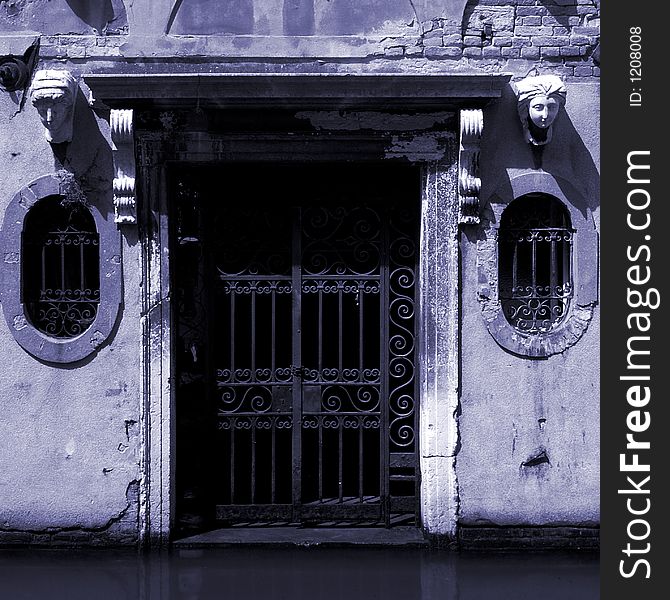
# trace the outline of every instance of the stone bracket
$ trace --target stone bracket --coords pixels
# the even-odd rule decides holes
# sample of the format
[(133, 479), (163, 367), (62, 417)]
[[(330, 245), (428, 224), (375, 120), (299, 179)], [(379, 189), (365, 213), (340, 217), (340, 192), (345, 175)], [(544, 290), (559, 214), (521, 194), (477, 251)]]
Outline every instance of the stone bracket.
[(481, 188), (481, 180), (479, 176), (479, 160), (481, 140), (483, 128), (483, 111), (479, 109), (462, 109), (460, 113), (459, 177), (458, 182), (459, 208), (459, 224), (476, 224), (480, 223), (479, 210), (479, 196)]
[(110, 113), (110, 125), (113, 147), (115, 177), (113, 183), (115, 223), (120, 224), (137, 224), (136, 207), (135, 182), (136, 170), (134, 148), (133, 123), (133, 109), (113, 109)]

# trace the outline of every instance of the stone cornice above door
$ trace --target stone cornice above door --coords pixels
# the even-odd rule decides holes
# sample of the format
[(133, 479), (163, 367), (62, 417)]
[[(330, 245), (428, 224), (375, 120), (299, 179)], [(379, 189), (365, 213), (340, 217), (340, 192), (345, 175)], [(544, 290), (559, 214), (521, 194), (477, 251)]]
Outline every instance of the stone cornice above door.
[(510, 73), (471, 73), (422, 75), (385, 73), (356, 75), (350, 74), (181, 73), (132, 74), (126, 73), (85, 74), (82, 78), (91, 91), (91, 103), (102, 103), (114, 108), (131, 108), (147, 106), (173, 107), (191, 104), (197, 101), (201, 106), (212, 105), (223, 107), (268, 107), (305, 109), (331, 107), (342, 109), (357, 107), (380, 109), (434, 109), (481, 108), (492, 100), (500, 98), (511, 77)]

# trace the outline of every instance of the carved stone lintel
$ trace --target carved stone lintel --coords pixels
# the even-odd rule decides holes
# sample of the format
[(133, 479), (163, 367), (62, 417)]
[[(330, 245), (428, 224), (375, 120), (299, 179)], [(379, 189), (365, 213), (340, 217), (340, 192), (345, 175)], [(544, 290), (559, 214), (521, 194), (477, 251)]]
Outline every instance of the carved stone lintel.
[(483, 128), (483, 111), (479, 109), (465, 109), (460, 111), (460, 137), (459, 160), (459, 224), (476, 224), (480, 223), (479, 212), (479, 195), (481, 188), (481, 180), (479, 176), (479, 160), (481, 139)]
[(113, 182), (115, 217), (115, 224), (133, 224), (137, 223), (136, 212), (135, 179), (136, 172), (134, 151), (133, 124), (133, 110), (125, 109), (121, 110), (110, 110), (110, 126), (113, 144), (115, 176)]

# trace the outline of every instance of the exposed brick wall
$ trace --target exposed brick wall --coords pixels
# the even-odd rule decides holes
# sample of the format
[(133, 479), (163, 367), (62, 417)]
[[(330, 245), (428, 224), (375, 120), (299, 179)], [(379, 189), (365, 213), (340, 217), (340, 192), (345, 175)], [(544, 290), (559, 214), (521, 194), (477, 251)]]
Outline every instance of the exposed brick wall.
[(429, 59), (464, 59), (476, 63), (478, 67), (498, 68), (502, 70), (516, 70), (531, 63), (544, 71), (567, 77), (582, 77), (599, 76), (599, 66), (592, 58), (599, 41), (600, 31), (599, 0), (470, 0), (466, 7), (461, 25), (450, 24), (441, 19), (435, 19), (421, 24), (422, 33), (419, 39), (412, 40), (399, 38), (386, 46), (385, 57), (423, 56)]
[(595, 551), (599, 549), (600, 531), (598, 527), (460, 527), (458, 534), (458, 546), (463, 549), (492, 550), (525, 550), (529, 549), (548, 550), (576, 550)]
[(599, 41), (599, 2), (595, 0), (574, 0), (570, 3), (547, 0), (471, 0), (467, 4), (461, 28), (444, 24), (439, 20), (424, 23), (424, 34), (420, 42), (427, 58), (444, 57), (478, 59), (497, 62), (502, 67), (515, 59), (531, 61), (544, 70), (568, 77), (599, 76), (599, 68), (591, 56)]
[(0, 548), (18, 545), (41, 547), (64, 547), (68, 548), (94, 546), (117, 546), (121, 547), (134, 546), (139, 543), (137, 532), (116, 533), (112, 532), (92, 532), (84, 530), (68, 530), (49, 533), (29, 532), (6, 532), (0, 531)]
[[(369, 50), (357, 53), (358, 58), (365, 57), (402, 63), (425, 59), (439, 70), (438, 61), (455, 62), (479, 69), (525, 73), (534, 66), (544, 72), (570, 78), (599, 77), (599, 67), (593, 56), (600, 37), (600, 19), (599, 0), (470, 0), (466, 6), (461, 24), (441, 18), (403, 25), (405, 31), (387, 35), (381, 41), (368, 38), (360, 42)], [(42, 37), (40, 53), (43, 59), (124, 59), (122, 47), (126, 42), (125, 36), (114, 35), (108, 36), (48, 35)], [(218, 47), (214, 36), (200, 36), (209, 49), (203, 53), (224, 58), (228, 50)], [(319, 57), (319, 38), (314, 38), (308, 56)], [(341, 42), (341, 57), (348, 56), (349, 49), (345, 42)], [(264, 44), (261, 53), (252, 55), (259, 59), (272, 48)], [(271, 54), (276, 58), (283, 55), (282, 48)], [(322, 47), (329, 48), (332, 57), (332, 41)], [(182, 47), (177, 54), (188, 51)], [(174, 42), (166, 39), (167, 46)], [(150, 55), (152, 48), (145, 48)]]

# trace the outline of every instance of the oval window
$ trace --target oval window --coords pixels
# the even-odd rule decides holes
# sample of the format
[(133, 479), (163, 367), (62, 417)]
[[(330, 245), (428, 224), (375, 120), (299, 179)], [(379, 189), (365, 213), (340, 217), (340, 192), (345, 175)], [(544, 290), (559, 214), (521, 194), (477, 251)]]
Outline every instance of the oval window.
[(46, 335), (55, 338), (74, 338), (86, 331), (96, 318), (100, 299), (99, 237), (94, 219), (89, 209), (81, 202), (65, 202), (63, 196), (53, 195), (42, 199), (33, 206), (26, 216), (21, 240), (22, 248), (21, 298), (27, 318), (36, 329)]
[(502, 215), (498, 236), (499, 252), (498, 269), (500, 302), (507, 321), (520, 332), (531, 334), (550, 332), (558, 326), (567, 315), (573, 293), (571, 260), (573, 232), (568, 211), (561, 201), (547, 194), (531, 193), (520, 197), (509, 204)]

